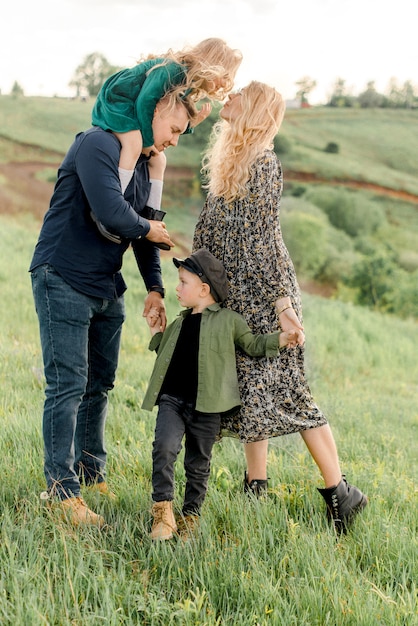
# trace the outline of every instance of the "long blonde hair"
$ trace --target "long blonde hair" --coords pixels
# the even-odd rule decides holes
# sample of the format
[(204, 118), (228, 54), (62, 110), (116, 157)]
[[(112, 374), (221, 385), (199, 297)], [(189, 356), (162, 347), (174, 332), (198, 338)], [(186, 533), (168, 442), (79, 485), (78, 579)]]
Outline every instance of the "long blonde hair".
[[(242, 61), (242, 54), (239, 50), (230, 48), (223, 39), (216, 38), (208, 38), (193, 46), (188, 46), (181, 50), (176, 52), (170, 49), (165, 54), (149, 54), (146, 59), (159, 58), (164, 58), (165, 62), (174, 61), (187, 67), (186, 81), (182, 86), (174, 87), (178, 92), (191, 91), (192, 96), (196, 101), (205, 98), (221, 101), (233, 87), (236, 73)], [(161, 65), (156, 65), (154, 69)], [(223, 85), (219, 86), (220, 81)]]
[(213, 127), (208, 148), (204, 155), (202, 163), (202, 173), (204, 177), (204, 188), (214, 195), (224, 197), (228, 202), (247, 194), (246, 185), (250, 177), (250, 170), (258, 156), (268, 148), (272, 147), (273, 140), (281, 125), (285, 111), (285, 103), (281, 95), (273, 88), (261, 82), (253, 81), (241, 91), (241, 113), (232, 121), (220, 120)]

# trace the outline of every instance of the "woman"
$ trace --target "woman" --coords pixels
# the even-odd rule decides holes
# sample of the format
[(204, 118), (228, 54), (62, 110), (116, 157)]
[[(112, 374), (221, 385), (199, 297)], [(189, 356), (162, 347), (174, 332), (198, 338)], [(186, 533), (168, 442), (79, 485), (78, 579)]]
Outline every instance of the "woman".
[[(211, 144), (204, 157), (203, 168), (207, 181), (208, 196), (195, 229), (193, 249), (205, 247), (225, 265), (231, 286), (226, 305), (244, 316), (253, 332), (266, 333), (279, 327), (284, 331), (299, 329), (303, 331), (300, 292), (293, 265), (282, 237), (279, 219), (280, 201), (283, 183), (281, 165), (272, 149), (274, 137), (278, 131), (284, 115), (285, 105), (279, 93), (267, 85), (254, 81), (238, 93), (231, 94), (220, 113), (221, 120), (214, 127)], [(238, 416), (223, 419), (224, 430), (238, 437), (245, 445), (247, 470), (244, 481), (244, 490), (259, 495), (267, 489), (267, 462), (268, 438), (299, 431), (324, 479), (325, 487), (319, 490), (326, 502), (328, 515), (338, 531), (344, 531), (351, 518), (367, 504), (367, 498), (355, 487), (348, 484), (341, 473), (335, 441), (326, 419), (314, 402), (305, 377), (304, 354), (304, 336), (302, 331), (298, 346), (275, 359), (255, 359), (237, 353), (242, 408)]]

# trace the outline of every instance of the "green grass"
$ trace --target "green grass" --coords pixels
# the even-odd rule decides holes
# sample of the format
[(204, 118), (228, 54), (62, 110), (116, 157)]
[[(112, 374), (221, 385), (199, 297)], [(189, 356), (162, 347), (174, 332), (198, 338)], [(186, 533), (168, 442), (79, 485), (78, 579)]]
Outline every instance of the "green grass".
[(56, 151), (62, 154), (66, 152), (76, 133), (86, 129), (91, 125), (91, 113), (92, 103), (60, 98), (32, 97), (28, 98), (24, 97), (0, 96), (0, 120), (1, 136), (21, 143), (38, 146), (45, 149)]
[[(284, 169), (306, 172), (313, 172), (328, 179), (339, 178), (370, 182), (395, 189), (402, 189), (418, 195), (418, 184), (416, 174), (418, 135), (418, 110), (361, 109), (335, 109), (327, 107), (315, 107), (308, 109), (287, 111), (281, 131), (291, 142), (291, 153), (282, 155)], [(15, 141), (38, 146), (65, 154), (76, 133), (90, 126), (93, 100), (85, 102), (59, 98), (0, 96), (0, 135)], [(193, 135), (181, 138), (179, 148), (168, 152), (168, 160), (171, 165), (192, 167), (199, 171), (202, 146), (206, 145), (199, 126)], [(328, 142), (336, 142), (340, 148), (339, 154), (328, 154), (323, 151)], [(212, 115), (213, 121), (218, 117), (215, 111)]]
[[(267, 502), (249, 502), (241, 492), (244, 460), (241, 444), (228, 438), (215, 446), (208, 496), (204, 506), (200, 535), (189, 545), (174, 541), (155, 545), (148, 539), (151, 497), (151, 447), (155, 415), (139, 409), (154, 358), (147, 350), (148, 330), (141, 316), (144, 293), (131, 253), (127, 253), (123, 271), (129, 286), (126, 296), (127, 316), (117, 382), (111, 397), (107, 429), (109, 483), (119, 496), (116, 505), (89, 498), (89, 503), (105, 516), (110, 526), (102, 532), (93, 529), (76, 532), (56, 520), (40, 503), (39, 492), (43, 490), (41, 420), (44, 386), (37, 326), (27, 270), (40, 226), (29, 217), (14, 219), (1, 216), (2, 244), (0, 251), (1, 320), (0, 369), (0, 476), (0, 623), (6, 626), (167, 625), (320, 626), (412, 626), (418, 622), (417, 589), (418, 571), (417, 512), (418, 366), (416, 355), (418, 324), (303, 294), (309, 377), (316, 400), (329, 416), (338, 444), (343, 471), (368, 494), (371, 503), (350, 533), (337, 542), (325, 519), (322, 501), (315, 487), (321, 485), (320, 476), (298, 435), (271, 440), (269, 456), (270, 493)], [(169, 293), (167, 303), (170, 319), (179, 308), (173, 293), (177, 273), (171, 261), (164, 256), (163, 268)], [(180, 458), (176, 470), (178, 489), (175, 505), (180, 506), (184, 480)]]
[[(284, 155), (282, 160), (285, 168), (305, 172), (311, 172), (329, 179), (338, 178), (363, 181), (418, 194), (418, 184), (416, 174), (416, 167), (418, 136), (418, 111), (377, 109), (336, 109), (324, 107), (287, 112), (281, 131), (286, 138), (290, 140), (292, 149), (289, 155)], [(328, 142), (338, 143), (340, 150), (338, 154), (330, 154), (323, 151)]]

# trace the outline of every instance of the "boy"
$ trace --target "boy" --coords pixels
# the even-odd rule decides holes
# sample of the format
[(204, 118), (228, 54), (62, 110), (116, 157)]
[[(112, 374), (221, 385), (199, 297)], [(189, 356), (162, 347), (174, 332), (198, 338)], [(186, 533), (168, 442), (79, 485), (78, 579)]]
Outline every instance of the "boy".
[(221, 413), (238, 410), (240, 403), (235, 358), (235, 346), (254, 357), (277, 357), (280, 347), (294, 347), (297, 342), (297, 332), (253, 335), (243, 317), (237, 313), (221, 307), (228, 294), (228, 282), (224, 267), (208, 250), (201, 248), (184, 260), (172, 259), (179, 271), (179, 282), (176, 291), (179, 303), (186, 308), (167, 328), (164, 333), (159, 332), (158, 313), (152, 311), (147, 318), (152, 335), (149, 349), (159, 351), (142, 407), (151, 411), (155, 403), (159, 405), (153, 445), (153, 497), (151, 539), (169, 540), (178, 529), (172, 509), (174, 490), (174, 465), (185, 434), (185, 450), (184, 465), (186, 476), (186, 484), (182, 515), (185, 537), (198, 518), (207, 490), (213, 444), (219, 434)]

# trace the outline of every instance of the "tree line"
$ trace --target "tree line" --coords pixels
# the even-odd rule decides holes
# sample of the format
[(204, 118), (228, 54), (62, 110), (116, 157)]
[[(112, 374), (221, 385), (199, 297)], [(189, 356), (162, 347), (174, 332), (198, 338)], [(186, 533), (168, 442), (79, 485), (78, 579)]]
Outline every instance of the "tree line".
[[(334, 83), (328, 100), (325, 106), (336, 107), (385, 108), (402, 108), (407, 109), (418, 108), (418, 90), (409, 79), (400, 85), (396, 78), (391, 78), (385, 93), (378, 92), (375, 85), (375, 81), (369, 81), (366, 85), (366, 89), (356, 96), (352, 94), (346, 85), (346, 81), (339, 77)], [(317, 85), (316, 81), (309, 77), (303, 77), (295, 83), (298, 88), (296, 95), (302, 106), (309, 106), (308, 96)]]
[[(364, 91), (355, 96), (347, 87), (344, 78), (337, 78), (332, 87), (331, 94), (325, 104), (331, 107), (389, 108), (402, 108), (407, 109), (418, 108), (418, 89), (409, 79), (400, 85), (396, 78), (391, 78), (385, 93), (381, 93), (376, 89), (375, 81), (369, 81)], [(111, 64), (103, 54), (98, 52), (94, 52), (85, 56), (81, 63), (77, 66), (68, 85), (75, 89), (75, 97), (79, 98), (88, 97), (96, 97), (104, 81), (111, 75), (124, 68)], [(317, 85), (317, 81), (306, 75), (294, 83), (297, 87), (296, 98), (302, 107), (309, 106), (309, 95)], [(12, 96), (24, 96), (24, 90), (16, 80), (11, 91)]]

